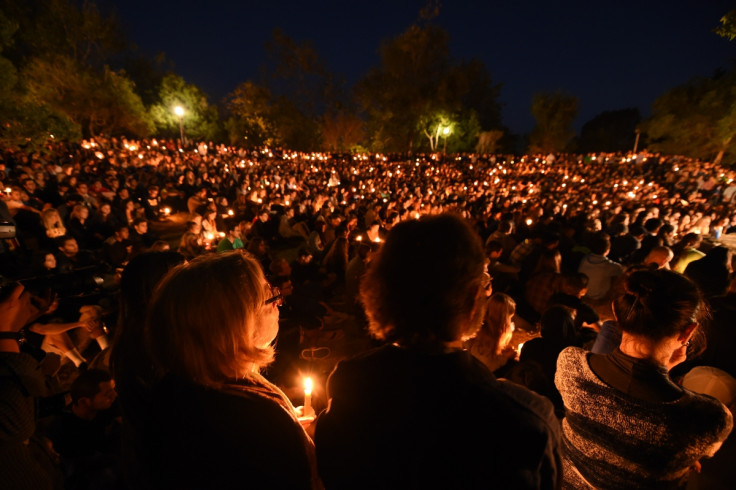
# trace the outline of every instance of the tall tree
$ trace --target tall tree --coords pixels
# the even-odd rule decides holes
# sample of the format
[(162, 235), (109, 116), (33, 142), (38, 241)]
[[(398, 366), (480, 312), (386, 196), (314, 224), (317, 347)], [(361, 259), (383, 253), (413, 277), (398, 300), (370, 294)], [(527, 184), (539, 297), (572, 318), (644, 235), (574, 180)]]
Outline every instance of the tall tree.
[(125, 134), (137, 137), (146, 136), (152, 129), (141, 100), (135, 92), (132, 82), (122, 73), (115, 72), (106, 67), (101, 75), (70, 58), (61, 56), (53, 60), (35, 58), (23, 71), (29, 97), (39, 104), (47, 104), (52, 111), (65, 115), (80, 126), (85, 134), (91, 136), (102, 134)]
[(83, 133), (87, 135), (120, 133), (133, 136), (145, 136), (152, 128), (133, 85), (124, 72), (110, 68), (109, 62), (125, 46), (117, 21), (113, 16), (101, 14), (93, 1), (74, 2), (69, 0), (30, 0), (23, 2), (0, 0), (3, 11), (18, 29), (6, 52), (20, 78), (10, 91), (14, 100), (14, 110), (6, 113), (9, 120), (5, 125), (30, 134), (42, 129), (58, 138)]
[(238, 143), (248, 147), (269, 146), (280, 145), (279, 136), (272, 117), (272, 102), (269, 90), (250, 81), (239, 84), (239, 86), (225, 99), (231, 115), (226, 124), (229, 139), (232, 144)]
[(538, 153), (559, 152), (564, 150), (575, 134), (572, 125), (577, 114), (578, 106), (578, 101), (576, 97), (558, 92), (553, 93), (539, 93), (534, 95), (532, 102), (532, 113), (536, 120), (536, 125), (529, 137), (529, 148), (531, 152)]
[(614, 152), (631, 150), (635, 143), (635, 137), (637, 126), (641, 121), (641, 116), (639, 110), (635, 108), (629, 108), (615, 111), (605, 111), (597, 115), (582, 126), (577, 149), (582, 152)]
[(494, 129), (500, 127), (500, 107), (497, 101), (500, 86), (494, 86), (484, 65), (476, 60), (458, 63), (450, 55), (448, 33), (440, 27), (429, 23), (417, 23), (395, 38), (384, 42), (381, 48), (381, 64), (371, 70), (356, 86), (356, 95), (368, 117), (367, 127), (373, 149), (380, 151), (404, 151), (417, 148), (433, 149), (437, 147), (437, 126), (445, 119), (445, 125), (454, 128), (447, 146), (456, 149), (472, 149), (475, 145), (478, 131)]
[(216, 107), (209, 104), (205, 93), (195, 85), (188, 83), (178, 75), (171, 73), (164, 77), (159, 88), (158, 102), (150, 107), (150, 114), (158, 130), (162, 133), (172, 137), (178, 137), (180, 133), (180, 118), (174, 111), (177, 106), (183, 107), (184, 112), (181, 121), (185, 137), (190, 140), (210, 140), (217, 139), (220, 131), (218, 126), (219, 116)]
[(279, 132), (278, 138), (283, 145), (299, 150), (315, 150), (321, 148), (321, 139), (320, 132), (326, 113), (333, 117), (341, 107), (344, 111), (345, 103), (342, 85), (332, 73), (309, 41), (298, 43), (277, 28), (266, 45), (268, 60), (262, 69), (263, 85), (267, 87), (272, 95), (270, 115)]
[(712, 77), (702, 77), (696, 78), (665, 93), (654, 102), (652, 109), (652, 116), (642, 124), (642, 129), (649, 135), (649, 150), (714, 160), (719, 163), (725, 155), (730, 159), (736, 157), (736, 69), (731, 71), (718, 73)]
[(736, 38), (736, 9), (730, 11), (726, 14), (720, 19), (720, 25), (715, 28), (714, 32), (720, 36), (732, 41)]

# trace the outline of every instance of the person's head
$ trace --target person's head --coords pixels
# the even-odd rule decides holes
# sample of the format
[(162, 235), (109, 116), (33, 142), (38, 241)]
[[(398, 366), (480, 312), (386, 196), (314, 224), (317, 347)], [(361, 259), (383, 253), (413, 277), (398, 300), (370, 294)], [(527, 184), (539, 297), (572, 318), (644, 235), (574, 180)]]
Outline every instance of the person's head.
[(652, 217), (647, 219), (644, 223), (644, 228), (647, 233), (655, 235), (663, 225), (664, 221), (656, 217)]
[(681, 241), (683, 248), (688, 248), (688, 247), (697, 249), (701, 245), (702, 241), (702, 235), (693, 232), (689, 232), (682, 237)]
[(669, 262), (673, 259), (674, 255), (673, 251), (668, 246), (654, 246), (644, 259), (643, 264), (647, 266), (651, 266), (659, 269), (662, 268), (669, 268)]
[(640, 240), (643, 238), (646, 233), (644, 227), (636, 223), (634, 223), (629, 226), (629, 234), (634, 237)]
[(191, 220), (186, 222), (186, 228), (187, 232), (191, 233), (198, 234), (201, 232), (201, 224), (194, 220)]
[(85, 205), (81, 204), (74, 205), (70, 214), (70, 218), (75, 218), (81, 221), (86, 220), (89, 215), (89, 209)]
[(252, 257), (240, 250), (230, 252), (202, 255), (170, 271), (156, 290), (151, 303), (147, 320), (148, 342), (154, 362), (163, 370), (205, 385), (217, 385), (231, 379), (243, 378), (269, 364), (274, 358), (273, 341), (278, 333), (278, 299), (270, 302), (272, 294), (271, 287), (266, 281), (259, 263)]
[(545, 311), (540, 320), (540, 335), (546, 339), (563, 343), (568, 343), (574, 340), (576, 332), (573, 313), (567, 306), (559, 305), (552, 305)]
[(267, 244), (266, 240), (262, 237), (257, 236), (249, 240), (247, 247), (247, 251), (257, 256), (264, 256), (267, 252)]
[(632, 269), (621, 280), (613, 302), (613, 310), (619, 325), (624, 332), (637, 336), (656, 341), (678, 334), (699, 323), (707, 316), (707, 310), (702, 296), (695, 283), (683, 275), (667, 269), (650, 270), (646, 269)]
[(114, 233), (115, 235), (116, 240), (121, 242), (130, 238), (130, 231), (128, 227), (124, 225), (119, 225), (121, 226), (118, 226)]
[(77, 378), (72, 383), (70, 389), (74, 413), (83, 418), (91, 418), (99, 411), (106, 410), (111, 407), (117, 396), (114, 383), (110, 373), (104, 370), (96, 369), (89, 369), (81, 371)]
[(591, 238), (589, 244), (590, 251), (594, 254), (600, 255), (604, 255), (604, 256), (608, 254), (611, 246), (610, 237), (607, 233), (601, 231), (594, 233)]
[(589, 280), (588, 276), (583, 273), (568, 273), (563, 276), (562, 285), (562, 292), (569, 295), (581, 298), (586, 294)]
[(285, 276), (287, 277), (291, 275), (291, 268), (289, 262), (286, 258), (282, 257), (278, 257), (271, 261), (269, 267), (269, 271), (273, 277)]
[(456, 215), (442, 214), (398, 223), (390, 232), (386, 240), (372, 259), (360, 288), (360, 296), (370, 323), (369, 330), (376, 338), (406, 344), (456, 341), (471, 337), (481, 325), (485, 304), (485, 296), (483, 288), (484, 252), (478, 236), (466, 221)]
[(153, 252), (163, 252), (171, 250), (171, 246), (169, 242), (164, 240), (156, 240), (151, 246), (149, 250)]
[(488, 297), (484, 326), (492, 341), (496, 348), (496, 354), (500, 353), (510, 342), (514, 330), (513, 319), (515, 314), (516, 304), (511, 297), (504, 293), (497, 292)]
[(498, 230), (500, 232), (507, 235), (511, 234), (513, 231), (514, 225), (513, 221), (509, 220), (504, 220), (499, 223)]
[(45, 252), (42, 257), (43, 258), (42, 265), (45, 271), (50, 271), (56, 269), (57, 265), (56, 257), (53, 253), (49, 252)]
[(77, 242), (75, 238), (66, 234), (65, 236), (59, 237), (56, 241), (59, 250), (66, 256), (70, 258), (76, 256), (79, 251), (79, 247)]
[(719, 245), (709, 250), (701, 260), (705, 260), (709, 266), (716, 267), (726, 267), (730, 270), (732, 253), (730, 249), (724, 246)]
[(503, 252), (503, 246), (501, 242), (495, 240), (491, 240), (485, 245), (485, 249), (486, 253), (490, 259), (499, 259)]
[(137, 234), (141, 235), (145, 235), (148, 231), (148, 221), (144, 218), (135, 218), (132, 223), (133, 228)]
[(25, 190), (29, 195), (34, 193), (37, 187), (37, 185), (35, 181), (31, 178), (26, 178), (22, 183), (22, 185)]

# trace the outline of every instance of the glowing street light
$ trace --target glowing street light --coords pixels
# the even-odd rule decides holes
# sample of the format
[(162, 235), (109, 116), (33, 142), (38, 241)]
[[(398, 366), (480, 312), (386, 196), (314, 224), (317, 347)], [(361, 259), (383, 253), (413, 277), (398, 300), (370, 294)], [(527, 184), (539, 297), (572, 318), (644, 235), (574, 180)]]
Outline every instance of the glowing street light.
[(449, 126), (447, 126), (443, 129), (442, 133), (444, 138), (444, 144), (443, 153), (447, 154), (446, 153), (447, 139), (448, 136), (451, 132), (451, 130)]
[(184, 146), (184, 137), (183, 130), (182, 117), (185, 113), (184, 108), (178, 105), (174, 107), (174, 112), (178, 117), (179, 120), (180, 134), (181, 145)]

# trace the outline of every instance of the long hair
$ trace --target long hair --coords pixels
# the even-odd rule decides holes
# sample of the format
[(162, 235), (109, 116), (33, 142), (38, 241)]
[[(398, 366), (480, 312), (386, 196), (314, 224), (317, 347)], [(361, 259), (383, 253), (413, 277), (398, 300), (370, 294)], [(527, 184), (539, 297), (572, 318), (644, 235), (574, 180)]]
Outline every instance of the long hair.
[(244, 377), (254, 370), (261, 369), (274, 360), (274, 350), (271, 345), (264, 347), (258, 345), (260, 330), (259, 316), (268, 297), (264, 275), (260, 265), (255, 259), (243, 251), (236, 251), (198, 256), (188, 264), (180, 265), (168, 273), (154, 294), (147, 320), (148, 343), (153, 360), (158, 368), (201, 384), (217, 386), (229, 380)]
[(516, 310), (516, 303), (511, 297), (504, 293), (496, 292), (488, 298), (484, 324), (479, 335), (479, 339), (484, 337), (490, 342), (495, 355), (498, 355), (500, 350), (509, 342), (512, 331), (512, 320)]

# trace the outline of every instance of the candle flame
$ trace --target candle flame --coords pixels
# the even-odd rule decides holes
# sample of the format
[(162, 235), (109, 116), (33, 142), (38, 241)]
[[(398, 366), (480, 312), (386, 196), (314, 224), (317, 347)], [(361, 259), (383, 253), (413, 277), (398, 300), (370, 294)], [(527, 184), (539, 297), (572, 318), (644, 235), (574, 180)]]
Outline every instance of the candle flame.
[(309, 377), (308, 377), (304, 379), (304, 389), (305, 395), (310, 395), (312, 394), (313, 386), (313, 380)]

